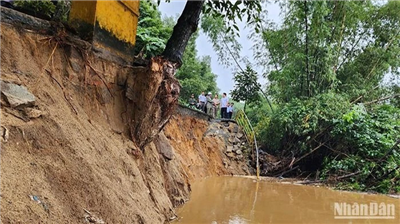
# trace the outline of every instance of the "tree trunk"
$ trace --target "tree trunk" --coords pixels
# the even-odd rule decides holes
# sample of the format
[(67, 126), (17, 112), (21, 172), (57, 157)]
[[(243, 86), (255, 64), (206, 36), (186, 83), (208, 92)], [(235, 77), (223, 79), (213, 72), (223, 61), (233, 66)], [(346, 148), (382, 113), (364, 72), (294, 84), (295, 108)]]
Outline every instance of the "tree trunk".
[(305, 61), (306, 69), (306, 91), (307, 97), (309, 97), (311, 96), (310, 91), (311, 86), (310, 85), (310, 81), (309, 62), (308, 48), (309, 46), (308, 34), (309, 30), (308, 29), (308, 11), (307, 0), (304, 1), (305, 27), (305, 51), (306, 63)]
[(173, 30), (173, 32), (167, 43), (162, 55), (165, 59), (177, 64), (177, 68), (181, 67), (182, 62), (182, 58), (184, 51), (191, 36), (197, 29), (199, 21), (200, 15), (204, 1), (205, 0), (198, 0), (200, 1), (193, 0), (189, 0), (186, 4), (184, 9), (178, 21)]

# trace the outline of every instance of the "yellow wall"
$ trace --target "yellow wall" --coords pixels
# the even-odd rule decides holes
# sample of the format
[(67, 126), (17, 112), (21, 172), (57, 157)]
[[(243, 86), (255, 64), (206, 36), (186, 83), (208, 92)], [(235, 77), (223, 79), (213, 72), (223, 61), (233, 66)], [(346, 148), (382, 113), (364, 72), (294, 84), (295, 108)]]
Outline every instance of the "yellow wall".
[(132, 12), (138, 16), (139, 16), (139, 5), (140, 1), (138, 0), (122, 0), (120, 1), (130, 9), (132, 10)]
[[(98, 1), (96, 9), (96, 20), (101, 28), (106, 30), (115, 35), (116, 38), (125, 42), (131, 43), (134, 46), (136, 39), (136, 32), (138, 20), (138, 11), (139, 1), (125, 1), (129, 9), (121, 2), (115, 0), (113, 1)], [(132, 9), (137, 10), (134, 14)]]
[(98, 1), (72, 1), (72, 5), (70, 13), (70, 21), (74, 27), (80, 26), (78, 21), (82, 21), (95, 27), (96, 20), (100, 27), (114, 35), (117, 39), (134, 45), (136, 40), (136, 35), (139, 12), (139, 0), (127, 0), (121, 1), (113, 0), (107, 1), (102, 0)]
[(71, 1), (72, 3), (70, 12), (69, 16), (69, 20), (75, 22), (76, 20), (83, 21), (89, 24), (94, 24), (95, 18), (96, 5), (96, 1)]

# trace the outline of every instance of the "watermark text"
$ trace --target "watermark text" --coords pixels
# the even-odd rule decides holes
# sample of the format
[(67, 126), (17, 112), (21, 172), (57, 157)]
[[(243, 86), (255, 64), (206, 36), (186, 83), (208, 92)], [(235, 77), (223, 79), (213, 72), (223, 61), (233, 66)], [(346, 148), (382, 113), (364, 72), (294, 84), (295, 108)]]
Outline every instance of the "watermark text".
[(394, 204), (373, 202), (369, 203), (354, 203), (338, 202), (334, 202), (334, 218), (337, 219), (395, 219), (395, 211), (396, 209)]

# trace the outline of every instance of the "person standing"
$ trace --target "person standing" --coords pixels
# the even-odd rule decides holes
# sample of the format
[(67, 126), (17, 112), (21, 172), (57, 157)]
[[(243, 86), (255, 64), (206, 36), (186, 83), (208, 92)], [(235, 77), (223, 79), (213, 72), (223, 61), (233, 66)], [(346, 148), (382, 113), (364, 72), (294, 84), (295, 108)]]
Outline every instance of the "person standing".
[(211, 96), (212, 98), (212, 94), (213, 93), (209, 92), (206, 97), (207, 100), (206, 105), (206, 113), (211, 116), (212, 116), (212, 112), (213, 102)]
[(228, 119), (232, 119), (234, 109), (233, 105), (234, 107), (234, 103), (228, 103), (227, 111), (228, 117)]
[(217, 116), (217, 111), (219, 107), (220, 103), (220, 101), (218, 97), (218, 94), (215, 94), (213, 101), (213, 117), (216, 118)]
[(221, 100), (220, 99), (221, 105), (221, 118), (227, 118), (227, 108), (229, 101), (228, 97), (227, 97), (226, 93), (223, 93)]
[(227, 110), (227, 119), (231, 119), (231, 110), (232, 108), (230, 103), (228, 103)]
[(205, 93), (203, 90), (200, 96), (199, 94), (198, 101), (199, 99), (199, 107), (200, 107), (199, 109), (204, 112), (206, 112), (205, 110), (206, 98)]

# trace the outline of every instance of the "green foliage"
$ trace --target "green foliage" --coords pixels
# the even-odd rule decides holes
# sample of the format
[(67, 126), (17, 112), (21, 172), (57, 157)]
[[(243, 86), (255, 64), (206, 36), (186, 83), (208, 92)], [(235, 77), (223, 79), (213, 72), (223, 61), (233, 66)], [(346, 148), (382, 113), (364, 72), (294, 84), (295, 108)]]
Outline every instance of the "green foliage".
[(306, 100), (294, 99), (290, 103), (285, 104), (274, 113), (272, 114), (271, 119), (262, 136), (259, 136), (259, 140), (266, 145), (269, 150), (274, 151), (278, 151), (284, 148), (290, 147), (297, 148), (303, 151), (309, 151), (314, 147), (315, 143), (311, 140), (314, 135), (324, 130), (331, 125), (334, 119), (341, 116), (346, 111), (350, 104), (346, 97), (333, 92), (319, 95)]
[(242, 22), (243, 15), (247, 18), (248, 22), (256, 16), (255, 12), (261, 11), (261, 6), (260, 2), (250, 1), (252, 0), (236, 1), (234, 2), (226, 0), (221, 1), (207, 1), (204, 9), (206, 14), (211, 14), (216, 17), (222, 17), (230, 21), (234, 21), (237, 17)]
[(67, 22), (69, 13), (71, 6), (71, 0), (58, 0), (57, 6), (53, 4), (50, 0), (44, 0), (40, 1), (34, 0), (18, 0), (13, 2), (16, 9), (37, 17), (45, 19), (50, 19), (65, 22)]
[(385, 193), (399, 191), (400, 177), (400, 155), (398, 142), (400, 134), (400, 109), (389, 105), (381, 105), (367, 109), (362, 104), (351, 106), (345, 95), (334, 93), (325, 93), (305, 100), (295, 99), (278, 109), (279, 113), (274, 113), (270, 116), (262, 116), (257, 121), (255, 129), (259, 139), (269, 151), (277, 153), (289, 150), (300, 156), (314, 149), (319, 149), (319, 156), (323, 158), (322, 162), (318, 165), (322, 170), (321, 178), (326, 179), (333, 179), (352, 174), (349, 178), (343, 179), (343, 183), (340, 188), (359, 190), (372, 190)]
[[(276, 111), (267, 110), (258, 95), (263, 92), (257, 80), (257, 76), (250, 66), (243, 70), (240, 64), (245, 60), (239, 56), (241, 47), (232, 32), (225, 32), (238, 29), (227, 22), (232, 16), (207, 15), (202, 21), (202, 28), (209, 37), (223, 64), (227, 66), (235, 65), (237, 72), (235, 76), (236, 87), (232, 94), (235, 99), (249, 101), (247, 113), (255, 128), (258, 138), (268, 151), (284, 156), (291, 155), (308, 161), (299, 163), (315, 163), (313, 169), (322, 169), (324, 178), (339, 178), (342, 187), (359, 190), (371, 189), (382, 192), (399, 191), (399, 153), (397, 145), (399, 133), (398, 85), (382, 85), (383, 77), (389, 72), (395, 78), (400, 76), (400, 2), (394, 1), (378, 4), (368, 1), (287, 1), (280, 3), (284, 22), (279, 26), (267, 20), (262, 8), (252, 9), (252, 16), (248, 17), (248, 24), (255, 31), (249, 35), (254, 42), (255, 58), (262, 67), (269, 82), (267, 93), (278, 105)], [(209, 7), (207, 12), (213, 12), (215, 5)], [(224, 7), (233, 4), (224, 2)], [(306, 169), (306, 164), (300, 164)]]
[(245, 101), (248, 103), (259, 102), (260, 100), (259, 89), (261, 89), (261, 85), (258, 83), (258, 79), (257, 74), (250, 66), (247, 66), (245, 71), (241, 71), (236, 73), (234, 76), (235, 85), (234, 89), (231, 93), (232, 99), (233, 99), (237, 101)]
[(336, 175), (360, 172), (360, 174), (348, 181), (351, 183), (364, 183), (360, 189), (365, 190), (371, 189), (381, 192), (395, 192), (399, 190), (394, 187), (400, 185), (400, 154), (396, 145), (400, 132), (400, 109), (388, 105), (384, 105), (373, 108), (367, 112), (362, 106), (355, 106), (347, 113), (342, 116), (342, 118), (334, 121), (334, 127), (331, 133), (332, 137), (341, 143), (336, 148), (340, 153), (334, 158), (330, 157), (326, 157), (324, 163), (323, 178), (334, 174)]
[(398, 96), (390, 100), (391, 104), (398, 108), (400, 108), (400, 86), (395, 85), (391, 87), (391, 92), (392, 94)]
[(198, 35), (199, 34), (194, 34), (190, 40), (186, 48), (185, 52), (183, 56), (183, 64), (179, 70), (177, 71), (176, 76), (180, 82), (182, 87), (180, 97), (186, 100), (188, 100), (191, 94), (195, 94), (196, 98), (202, 91), (208, 92), (212, 92), (214, 96), (219, 90), (217, 87), (216, 81), (217, 75), (211, 72), (211, 59), (208, 55), (201, 58), (197, 57), (196, 43), (195, 41)]
[[(339, 90), (347, 93), (351, 99), (364, 94), (363, 100), (367, 101), (374, 98), (380, 93), (379, 89), (372, 89), (380, 83), (384, 74), (390, 71), (397, 71), (399, 67), (400, 43), (400, 32), (398, 28), (400, 24), (399, 11), (400, 3), (392, 0), (383, 5), (374, 4), (370, 1), (289, 1), (281, 4), (284, 17), (282, 26), (275, 26), (264, 19), (262, 23), (265, 28), (261, 34), (253, 33), (251, 36), (256, 43), (255, 54), (259, 64), (264, 65), (265, 76), (270, 80), (269, 93), (279, 102), (288, 102), (293, 98), (306, 98), (332, 90)], [(365, 89), (369, 90), (368, 94), (365, 94)]]
[(158, 10), (156, 5), (152, 1), (148, 0), (144, 0), (140, 2), (140, 9), (139, 7), (140, 14), (138, 23), (137, 34), (135, 48), (135, 54), (142, 53), (144, 58), (150, 58), (161, 54), (165, 47), (167, 40), (171, 36), (174, 24), (172, 18), (161, 19), (161, 14)]
[[(266, 102), (257, 105), (257, 100), (250, 104), (247, 110), (248, 116), (255, 128), (258, 139), (267, 151), (284, 157), (291, 156), (302, 159), (296, 162), (304, 170), (314, 171), (322, 169), (322, 178), (341, 181), (340, 187), (358, 190), (374, 190), (382, 192), (399, 192), (400, 166), (399, 147), (395, 146), (399, 139), (399, 111), (397, 95), (399, 91), (398, 85), (382, 85), (383, 77), (389, 72), (394, 79), (399, 77), (400, 65), (400, 2), (390, 1), (383, 4), (376, 4), (370, 1), (287, 1), (280, 3), (284, 22), (279, 26), (269, 21), (259, 12), (258, 20), (251, 21), (250, 26), (256, 30), (250, 35), (255, 44), (253, 48), (258, 64), (263, 66), (264, 74), (269, 81), (267, 93), (277, 104), (275, 112), (266, 109)], [(237, 73), (238, 88), (234, 95), (243, 100), (250, 90), (242, 87), (250, 86), (254, 81), (254, 77)], [(386, 100), (385, 96), (394, 96)]]
[[(257, 123), (255, 124), (257, 124), (254, 128), (254, 129), (256, 136), (263, 136), (264, 137), (268, 135), (268, 129), (265, 127), (269, 127), (271, 124), (271, 120), (270, 116), (266, 116), (264, 115), (259, 117)], [(265, 143), (266, 138), (262, 138), (260, 139), (265, 140), (259, 143)], [(257, 138), (259, 139), (261, 138), (259, 137)], [(255, 118), (253, 117), (252, 117), (253, 119)]]
[[(259, 20), (258, 15), (262, 10), (261, 1), (246, 0), (236, 1), (223, 0), (219, 1), (207, 1), (203, 9), (203, 15), (209, 15), (209, 18), (222, 19), (222, 20), (226, 28), (222, 31), (231, 35), (238, 35), (239, 29), (236, 23), (237, 19), (241, 21), (246, 18), (247, 23)], [(255, 26), (256, 30), (260, 30), (259, 24)]]
[[(207, 15), (202, 18), (202, 29), (207, 34), (213, 45), (214, 50), (217, 52), (220, 62), (227, 67), (234, 65), (236, 69), (236, 72), (234, 77), (235, 81), (235, 87), (231, 94), (236, 101), (257, 102), (260, 100), (260, 92), (267, 101), (272, 111), (273, 109), (271, 103), (258, 81), (258, 75), (247, 60), (240, 57), (241, 46), (234, 36), (226, 33), (227, 26), (222, 17), (212, 17), (212, 15)], [(246, 65), (244, 70), (240, 64), (240, 61), (244, 61)]]
[(55, 5), (49, 0), (35, 1), (37, 0), (19, 0), (14, 2), (14, 5), (19, 8), (27, 10), (35, 15), (43, 15), (48, 17), (49, 19), (53, 15), (56, 9)]
[(208, 37), (213, 45), (213, 47), (218, 56), (219, 61), (225, 66), (230, 67), (234, 65), (235, 61), (240, 58), (240, 54), (241, 46), (237, 40), (236, 40), (235, 36), (225, 31), (228, 29), (227, 25), (222, 17), (215, 17), (211, 14), (205, 14), (201, 20), (201, 27), (204, 32)]

